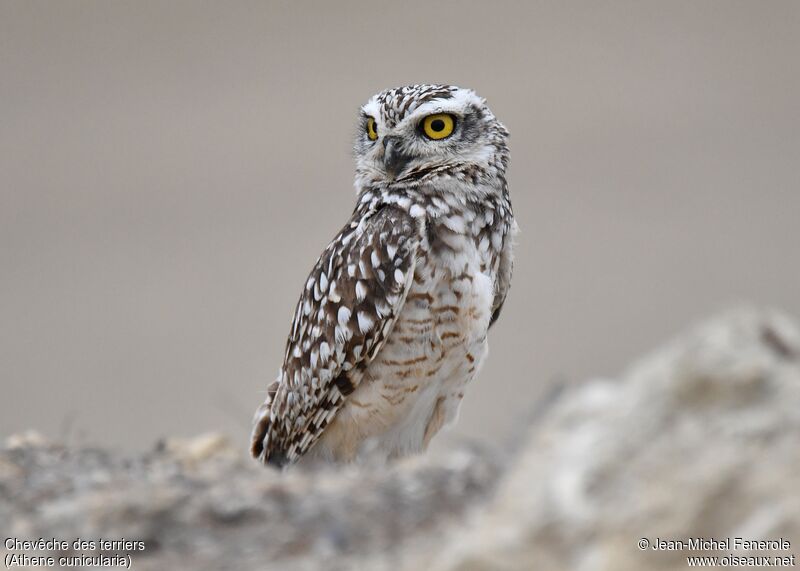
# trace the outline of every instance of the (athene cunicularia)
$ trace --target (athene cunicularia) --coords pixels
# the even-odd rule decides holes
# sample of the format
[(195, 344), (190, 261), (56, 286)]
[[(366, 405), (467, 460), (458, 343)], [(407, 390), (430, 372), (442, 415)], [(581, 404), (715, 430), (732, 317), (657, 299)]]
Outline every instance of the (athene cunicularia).
[(257, 409), (251, 443), (253, 457), (279, 467), (305, 456), (336, 462), (347, 462), (369, 458), (389, 459), (423, 451), (440, 428), (455, 419), (466, 387), (476, 375), (488, 351), (487, 332), (498, 317), (510, 285), (512, 270), (512, 243), (516, 228), (506, 182), (508, 132), (474, 91), (447, 85), (412, 85), (379, 92), (362, 107), (355, 147), (357, 204), (349, 221), (322, 253), (306, 281), (295, 312), (279, 377), (268, 387), (266, 401)]

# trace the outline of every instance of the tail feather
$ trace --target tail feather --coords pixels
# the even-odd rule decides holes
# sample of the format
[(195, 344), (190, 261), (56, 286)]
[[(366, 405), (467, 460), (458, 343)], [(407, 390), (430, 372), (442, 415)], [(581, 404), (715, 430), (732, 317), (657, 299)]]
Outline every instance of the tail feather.
[(265, 457), (267, 452), (268, 444), (270, 421), (270, 411), (272, 403), (278, 388), (278, 379), (269, 385), (265, 401), (257, 410), (254, 419), (254, 424), (251, 436), (250, 452), (253, 457), (258, 460), (265, 463), (273, 463), (270, 458)]

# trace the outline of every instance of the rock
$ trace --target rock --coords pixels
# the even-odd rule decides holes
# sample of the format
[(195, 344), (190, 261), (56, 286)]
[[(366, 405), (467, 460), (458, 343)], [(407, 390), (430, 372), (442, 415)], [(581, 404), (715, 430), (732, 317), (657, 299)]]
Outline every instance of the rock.
[[(593, 380), (565, 395), (530, 432), (529, 441), (498, 490), (490, 507), (476, 514), (468, 528), (456, 534), (436, 568), (443, 570), (535, 569), (539, 571), (606, 571), (687, 569), (686, 551), (639, 550), (638, 540), (702, 538), (788, 538), (796, 550), (800, 545), (800, 334), (794, 322), (777, 313), (749, 310), (732, 311), (691, 331), (633, 366), (619, 381)], [(792, 551), (762, 552), (753, 555), (792, 555)]]
[(45, 446), (47, 442), (43, 435), (34, 430), (29, 430), (19, 433), (13, 434), (5, 439), (5, 448), (10, 449), (14, 449)]
[[(0, 451), (0, 516), (3, 538), (103, 539), (144, 541), (145, 550), (131, 553), (133, 564), (139, 570), (188, 569), (265, 569), (265, 562), (279, 569), (317, 569), (323, 560), (330, 569), (351, 569), (356, 562), (375, 561), (370, 570), (395, 568), (392, 562), (407, 559), (403, 550), (415, 545), (414, 552), (429, 553), (437, 543), (440, 531), (464, 515), (466, 508), (489, 494), (501, 473), (501, 459), (490, 452), (465, 445), (438, 458), (413, 458), (390, 467), (328, 469), (312, 472), (296, 469), (283, 474), (261, 466), (217, 435), (206, 435), (190, 440), (167, 439), (151, 453), (129, 459), (98, 449), (73, 449), (55, 444), (10, 448)], [(3, 551), (0, 545), (0, 558), (15, 551)]]
[(777, 313), (746, 309), (729, 312), (681, 336), (630, 368), (619, 380), (596, 379), (560, 392), (533, 420), (526, 439), (514, 449), (496, 451), (462, 444), (445, 454), (420, 456), (386, 467), (369, 466), (280, 473), (257, 465), (222, 435), (210, 434), (187, 440), (165, 439), (153, 452), (133, 457), (91, 448), (75, 449), (29, 436), (11, 437), (0, 454), (0, 520), (4, 538), (108, 539), (142, 541), (144, 549), (116, 548), (108, 552), (130, 554), (136, 569), (389, 569), (586, 571), (687, 569), (686, 552), (639, 550), (638, 540), (705, 538), (788, 538), (793, 548), (759, 555), (791, 555), (800, 543), (800, 333), (793, 321)]

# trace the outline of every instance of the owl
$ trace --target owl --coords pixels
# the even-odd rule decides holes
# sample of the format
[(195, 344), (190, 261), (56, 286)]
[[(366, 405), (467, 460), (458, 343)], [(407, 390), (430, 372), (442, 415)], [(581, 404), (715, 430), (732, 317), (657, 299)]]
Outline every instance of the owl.
[(442, 427), (455, 421), (466, 388), (478, 373), (488, 353), (487, 334), (503, 307), (512, 276), (512, 243), (517, 230), (507, 189), (508, 132), (474, 91), (449, 85), (413, 85), (380, 91), (361, 108), (355, 145), (357, 202), (351, 217), (319, 257), (305, 283), (294, 316), (279, 377), (268, 386), (266, 399), (255, 414), (250, 453), (261, 462), (280, 467), (304, 459), (332, 462), (384, 461), (424, 451)]

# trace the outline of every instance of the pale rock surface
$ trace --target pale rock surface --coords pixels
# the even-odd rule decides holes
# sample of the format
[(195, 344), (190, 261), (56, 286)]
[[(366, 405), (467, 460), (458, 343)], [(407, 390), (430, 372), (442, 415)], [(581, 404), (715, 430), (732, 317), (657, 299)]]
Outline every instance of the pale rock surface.
[(761, 539), (782, 537), (790, 540), (793, 548), (785, 552), (761, 552), (757, 555), (800, 555), (800, 334), (795, 323), (778, 313), (745, 309), (729, 312), (683, 335), (631, 367), (619, 380), (592, 380), (562, 397), (541, 422), (531, 427), (529, 442), (504, 480), (492, 504), (475, 515), (468, 529), (456, 532), (437, 568), (454, 570), (621, 571), (687, 569), (686, 552), (642, 551), (637, 548), (638, 539), (730, 538)]

